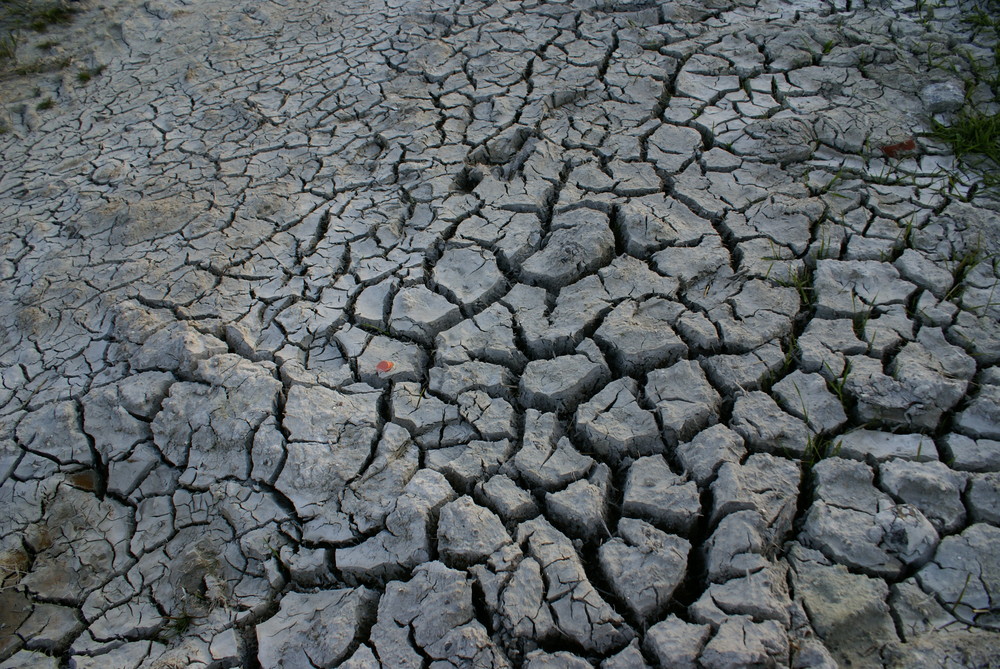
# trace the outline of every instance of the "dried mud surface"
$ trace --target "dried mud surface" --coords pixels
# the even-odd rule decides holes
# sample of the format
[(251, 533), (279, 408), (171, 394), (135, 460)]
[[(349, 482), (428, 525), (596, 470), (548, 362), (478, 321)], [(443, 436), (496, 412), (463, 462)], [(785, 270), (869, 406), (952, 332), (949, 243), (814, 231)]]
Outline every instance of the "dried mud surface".
[(973, 5), (796, 1), (354, 2), (78, 2), (79, 15), (42, 35), (23, 30), (0, 79), (0, 283), (0, 667), (477, 667), (996, 667), (1000, 651), (1000, 306), (1000, 201), (927, 133), (969, 104), (992, 104), (982, 71), (997, 67), (997, 37), (964, 21)]

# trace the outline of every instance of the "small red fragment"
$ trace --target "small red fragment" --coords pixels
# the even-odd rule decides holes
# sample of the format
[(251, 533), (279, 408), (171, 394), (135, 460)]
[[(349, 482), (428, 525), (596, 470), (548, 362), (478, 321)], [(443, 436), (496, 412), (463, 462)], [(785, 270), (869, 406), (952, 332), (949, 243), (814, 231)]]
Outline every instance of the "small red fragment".
[(894, 144), (884, 145), (880, 147), (884, 155), (890, 158), (895, 158), (900, 154), (910, 152), (916, 150), (916, 145), (915, 141), (912, 137)]
[(389, 371), (394, 367), (394, 363), (390, 361), (382, 360), (376, 366), (376, 370), (381, 373), (384, 373)]

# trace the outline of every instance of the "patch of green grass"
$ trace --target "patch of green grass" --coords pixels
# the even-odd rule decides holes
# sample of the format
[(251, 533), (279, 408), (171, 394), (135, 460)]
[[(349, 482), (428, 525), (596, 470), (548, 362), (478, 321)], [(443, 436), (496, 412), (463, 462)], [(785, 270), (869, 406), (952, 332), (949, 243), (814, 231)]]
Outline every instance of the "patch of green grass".
[(70, 23), (78, 10), (67, 6), (61, 3), (55, 3), (32, 10), (28, 17), (28, 27), (37, 32), (41, 33), (46, 32), (49, 26), (54, 25)]
[(50, 96), (44, 100), (36, 105), (36, 109), (40, 111), (47, 110), (53, 108), (55, 104), (52, 98)]
[(910, 215), (907, 219), (900, 239), (903, 249), (911, 247), (914, 227), (914, 215)]
[[(966, 0), (960, 3), (960, 22), (968, 27), (966, 41), (972, 48), (957, 47), (941, 57), (929, 44), (927, 48), (927, 68), (945, 68), (962, 79), (965, 89), (965, 106), (943, 123), (937, 119), (931, 120), (931, 131), (924, 135), (949, 146), (962, 164), (962, 170), (947, 174), (947, 192), (967, 202), (984, 186), (992, 192), (1000, 186), (1000, 114), (996, 111), (1000, 103), (1000, 0)], [(926, 0), (917, 0), (913, 11), (922, 12), (929, 8)]]
[(959, 111), (955, 120), (949, 127), (934, 120), (932, 133), (933, 137), (948, 144), (959, 158), (974, 154), (984, 156), (995, 162), (1000, 169), (1000, 113), (988, 114), (967, 109)]
[(781, 363), (767, 375), (762, 384), (763, 388), (769, 388), (780, 379), (787, 375), (795, 367), (796, 357), (796, 353), (798, 349), (797, 339), (794, 335), (790, 335), (784, 346), (785, 353)]
[(795, 272), (790, 274), (786, 277), (775, 281), (776, 284), (783, 287), (791, 287), (795, 288), (798, 294), (803, 308), (811, 307), (815, 300), (814, 289), (812, 285), (812, 274), (806, 267), (800, 267)]
[(1000, 30), (1000, 16), (982, 7), (978, 7), (962, 18), (963, 22), (972, 26), (977, 33), (982, 30), (992, 30), (996, 31)]
[(0, 60), (15, 60), (16, 56), (17, 42), (17, 37), (13, 33), (0, 37)]
[(819, 260), (835, 258), (838, 256), (837, 252), (831, 244), (829, 234), (825, 234), (817, 239), (816, 246), (811, 246), (810, 249), (815, 260)]
[(852, 323), (855, 334), (861, 341), (867, 341), (866, 336), (866, 329), (871, 317), (871, 309), (864, 309), (853, 312)]
[(968, 276), (983, 260), (985, 256), (980, 245), (978, 244), (962, 254), (957, 260), (957, 263), (953, 271), (953, 275), (956, 283), (960, 283), (965, 280)]
[(829, 457), (835, 457), (839, 454), (842, 444), (841, 440), (833, 441), (831, 438), (814, 434), (808, 437), (802, 460), (805, 465), (810, 468), (823, 459)]
[[(815, 195), (824, 195), (831, 192), (831, 191), (835, 185), (844, 180), (845, 173), (845, 169), (842, 165), (838, 170), (830, 179), (826, 184), (818, 188), (811, 188), (814, 192)], [(840, 194), (833, 193), (833, 195), (838, 195)]]
[(953, 258), (954, 264), (952, 268), (953, 285), (950, 291), (946, 294), (945, 299), (953, 299), (961, 295), (967, 278), (972, 271), (985, 260), (993, 260), (983, 249), (981, 238), (975, 244)]
[[(5, 34), (0, 37), (0, 60), (16, 60), (15, 55), (18, 31), (31, 30), (40, 33), (46, 32), (50, 26), (70, 23), (80, 10), (62, 0), (0, 0), (0, 26)], [(53, 40), (47, 40), (38, 45), (39, 50), (48, 51), (58, 43)]]
[(102, 65), (78, 71), (77, 76), (78, 81), (85, 84), (95, 77), (100, 75), (106, 67)]
[(851, 364), (849, 360), (846, 360), (842, 372), (838, 375), (833, 372), (828, 363), (824, 362), (824, 367), (827, 371), (827, 375), (833, 379), (827, 378), (827, 385), (830, 391), (834, 393), (842, 405), (846, 408), (848, 403), (845, 391), (845, 386), (851, 371)]
[(43, 51), (49, 51), (60, 44), (57, 40), (46, 40), (41, 42), (36, 45), (36, 48)]
[(970, 187), (967, 197), (971, 198), (980, 186), (992, 190), (1000, 187), (1000, 113), (987, 114), (967, 107), (958, 112), (953, 123), (948, 126), (933, 120), (931, 136), (949, 146), (975, 181)]
[(966, 103), (971, 105), (971, 99), (976, 91), (978, 84), (983, 83), (990, 87), (996, 96), (996, 88), (1000, 81), (1000, 42), (994, 48), (993, 61), (992, 65), (978, 57), (969, 49), (956, 50), (964, 59), (970, 75), (964, 79)]

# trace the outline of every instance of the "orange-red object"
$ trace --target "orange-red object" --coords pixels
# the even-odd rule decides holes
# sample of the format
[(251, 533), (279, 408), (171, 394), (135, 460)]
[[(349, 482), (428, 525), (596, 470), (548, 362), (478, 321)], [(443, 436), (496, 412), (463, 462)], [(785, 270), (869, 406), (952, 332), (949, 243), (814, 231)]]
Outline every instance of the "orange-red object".
[(376, 370), (381, 373), (384, 373), (389, 371), (394, 367), (394, 363), (390, 361), (384, 360), (379, 362), (376, 366)]
[(914, 151), (917, 147), (915, 141), (912, 137), (898, 143), (880, 146), (880, 148), (884, 155), (890, 158), (896, 158), (899, 154)]

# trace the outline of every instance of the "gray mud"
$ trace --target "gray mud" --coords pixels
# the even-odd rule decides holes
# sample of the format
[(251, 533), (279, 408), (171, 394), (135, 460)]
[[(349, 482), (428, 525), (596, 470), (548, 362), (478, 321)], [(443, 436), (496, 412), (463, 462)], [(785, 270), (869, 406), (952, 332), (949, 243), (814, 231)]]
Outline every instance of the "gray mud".
[(975, 4), (853, 1), (527, 2), (257, 2), (81, 2), (72, 23), (22, 31), (0, 79), (0, 283), (0, 667), (386, 667), (1000, 667), (1000, 270), (1000, 200), (929, 131), (974, 103), (995, 114), (997, 34), (965, 22)]

